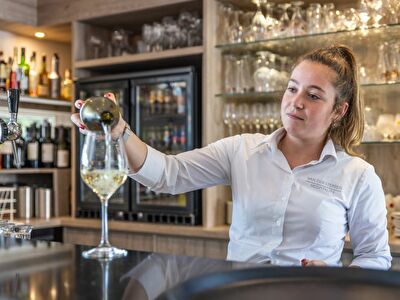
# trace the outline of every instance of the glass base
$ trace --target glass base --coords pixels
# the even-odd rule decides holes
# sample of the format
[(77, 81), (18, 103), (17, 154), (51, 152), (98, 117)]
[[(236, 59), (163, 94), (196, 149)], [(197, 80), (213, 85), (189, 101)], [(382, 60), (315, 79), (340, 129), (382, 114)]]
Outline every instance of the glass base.
[(99, 246), (97, 247), (83, 252), (82, 255), (84, 258), (95, 259), (109, 259), (114, 258), (123, 257), (127, 255), (127, 251), (126, 250), (108, 246)]

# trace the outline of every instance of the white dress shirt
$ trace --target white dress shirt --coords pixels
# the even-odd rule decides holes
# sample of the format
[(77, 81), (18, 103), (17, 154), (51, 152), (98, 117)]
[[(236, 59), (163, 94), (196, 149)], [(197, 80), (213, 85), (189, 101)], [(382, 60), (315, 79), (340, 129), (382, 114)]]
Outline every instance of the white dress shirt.
[(280, 265), (300, 265), (303, 258), (322, 260), (330, 266), (341, 266), (340, 258), (344, 245), (346, 233), (349, 233), (354, 256), (351, 265), (368, 268), (385, 269), (390, 268), (391, 260), (386, 223), (386, 213), (385, 200), (381, 182), (372, 165), (359, 158), (348, 155), (329, 139), (323, 149), (319, 160), (291, 169), (286, 159), (277, 146), (285, 132), (283, 127), (270, 135), (254, 134), (246, 134), (225, 138), (200, 149), (186, 152), (173, 156), (164, 154), (148, 146), (148, 156), (139, 172), (129, 174), (130, 177), (158, 192), (176, 194), (217, 185), (230, 185), (232, 190), (233, 212), (229, 234), (230, 238), (227, 259), (231, 260), (255, 262), (269, 262)]

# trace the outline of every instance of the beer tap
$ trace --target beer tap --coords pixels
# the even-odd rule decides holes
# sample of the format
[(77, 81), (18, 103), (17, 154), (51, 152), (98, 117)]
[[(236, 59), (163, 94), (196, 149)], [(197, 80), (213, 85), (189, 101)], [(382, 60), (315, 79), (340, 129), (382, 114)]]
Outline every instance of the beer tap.
[(19, 89), (9, 89), (7, 92), (8, 109), (10, 114), (10, 118), (8, 123), (6, 124), (4, 120), (0, 118), (0, 145), (6, 141), (11, 141), (13, 150), (14, 158), (14, 163), (17, 168), (21, 168), (21, 163), (19, 155), (17, 150), (16, 141), (22, 134), (22, 130), (20, 124), (17, 123), (17, 118), (19, 102)]

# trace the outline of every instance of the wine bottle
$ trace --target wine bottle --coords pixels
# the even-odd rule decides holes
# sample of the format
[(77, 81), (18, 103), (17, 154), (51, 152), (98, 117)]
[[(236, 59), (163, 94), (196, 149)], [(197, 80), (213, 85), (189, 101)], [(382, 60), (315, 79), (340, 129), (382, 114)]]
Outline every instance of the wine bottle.
[(65, 130), (63, 126), (58, 126), (60, 127), (56, 127), (57, 137), (57, 142), (56, 149), (57, 147), (56, 156), (56, 167), (59, 168), (68, 168), (69, 166), (69, 162), (70, 154), (68, 146), (66, 139)]
[(42, 57), (42, 61), (41, 70), (39, 74), (39, 78), (38, 85), (37, 93), (39, 97), (49, 97), (49, 82), (47, 70), (46, 61), (46, 57), (44, 54)]
[(37, 97), (38, 81), (38, 76), (36, 60), (36, 52), (33, 52), (30, 59), (29, 81), (29, 95), (35, 97)]
[(40, 164), (39, 163), (39, 158), (40, 146), (39, 141), (37, 138), (37, 128), (35, 123), (34, 123), (28, 128), (27, 147), (27, 155), (26, 166), (30, 168), (39, 168)]
[(26, 63), (25, 54), (25, 48), (23, 47), (22, 46), (21, 51), (20, 62), (18, 66), (19, 72), (20, 91), (21, 95), (28, 95), (29, 93), (29, 74), (30, 68), (29, 64)]
[(3, 51), (0, 51), (0, 93), (5, 93), (6, 91), (7, 71), (7, 65), (3, 58)]
[(49, 81), (49, 94), (50, 98), (57, 99), (61, 98), (60, 97), (60, 88), (61, 88), (59, 72), (59, 58), (57, 54), (58, 53), (54, 53), (52, 57), (51, 64), (51, 71), (48, 77)]
[(43, 123), (41, 133), (42, 131), (42, 137), (40, 145), (41, 149), (41, 156), (40, 163), (41, 167), (48, 168), (53, 168), (54, 166), (54, 144), (51, 138), (51, 125), (46, 119)]
[(10, 81), (9, 88), (14, 89), (19, 89), (18, 74), (18, 65), (17, 61), (18, 57), (18, 48), (16, 47), (14, 47), (14, 51), (13, 58), (12, 58), (10, 71), (9, 78)]
[(13, 168), (13, 157), (12, 142), (7, 140), (1, 146), (0, 150), (2, 154), (2, 165), (4, 169), (9, 169)]
[(61, 98), (65, 100), (72, 100), (72, 92), (73, 82), (71, 78), (71, 72), (68, 68), (67, 70), (66, 68), (64, 76), (64, 80), (62, 81), (61, 92)]
[(82, 121), (88, 130), (95, 131), (104, 131), (103, 125), (106, 125), (112, 127), (119, 123), (120, 114), (119, 109), (116, 103), (112, 100), (108, 98), (104, 97), (91, 97), (85, 101), (80, 111), (80, 116)]
[(10, 57), (8, 57), (8, 61), (6, 65), (6, 76), (7, 74), (6, 81), (6, 90), (10, 89), (10, 76), (12, 64), (12, 58)]

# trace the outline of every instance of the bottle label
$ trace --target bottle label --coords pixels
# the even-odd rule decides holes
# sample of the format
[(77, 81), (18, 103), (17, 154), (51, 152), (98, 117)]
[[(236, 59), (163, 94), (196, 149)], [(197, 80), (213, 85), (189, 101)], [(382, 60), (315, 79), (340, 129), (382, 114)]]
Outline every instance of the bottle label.
[(38, 160), (38, 152), (39, 146), (38, 142), (33, 142), (35, 143), (28, 143), (27, 148), (27, 158), (29, 161), (33, 161)]
[(47, 85), (38, 85), (38, 95), (41, 96), (48, 96), (49, 94), (49, 89)]
[(50, 143), (45, 143), (43, 144), (42, 145), (42, 150), (41, 161), (44, 163), (50, 163), (54, 162), (54, 144)]
[(29, 82), (29, 80), (27, 76), (23, 74), (21, 77), (20, 84), (20, 89), (23, 91), (28, 90)]
[(2, 144), (1, 149), (1, 153), (5, 155), (12, 154), (13, 154), (12, 143), (11, 141), (6, 141)]
[(50, 98), (54, 98), (56, 99), (60, 98), (60, 83), (59, 79), (50, 79)]
[(69, 163), (69, 151), (67, 150), (58, 150), (57, 153), (57, 167), (68, 167)]

